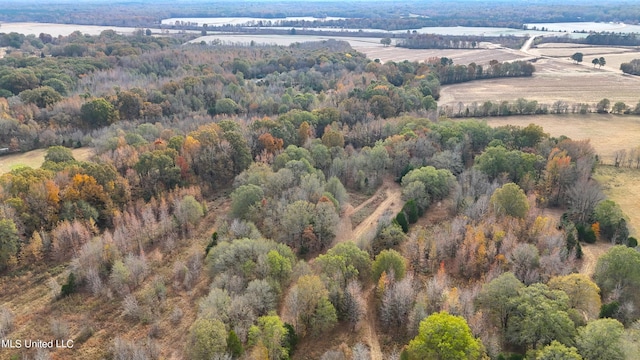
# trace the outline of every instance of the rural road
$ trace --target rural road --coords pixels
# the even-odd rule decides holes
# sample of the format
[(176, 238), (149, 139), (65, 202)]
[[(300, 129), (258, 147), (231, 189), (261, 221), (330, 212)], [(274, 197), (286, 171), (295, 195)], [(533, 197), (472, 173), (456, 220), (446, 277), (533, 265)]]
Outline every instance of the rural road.
[(529, 52), (529, 50), (531, 47), (534, 40), (535, 40), (536, 36), (532, 36), (527, 39), (521, 48), (520, 51), (526, 54), (531, 55)]

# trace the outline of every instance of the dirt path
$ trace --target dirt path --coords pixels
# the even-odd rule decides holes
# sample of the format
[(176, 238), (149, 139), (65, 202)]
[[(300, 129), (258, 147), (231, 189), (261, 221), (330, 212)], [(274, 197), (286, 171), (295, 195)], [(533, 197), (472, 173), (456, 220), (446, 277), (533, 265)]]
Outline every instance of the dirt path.
[[(382, 186), (370, 197), (365, 201), (354, 208), (349, 203), (345, 208), (341, 216), (341, 220), (338, 226), (336, 238), (334, 240), (334, 245), (346, 241), (356, 241), (365, 235), (377, 228), (378, 221), (383, 214), (388, 211), (395, 214), (402, 209), (401, 190), (401, 186), (391, 179), (385, 179)], [(353, 228), (350, 217), (369, 204), (377, 199), (384, 192), (385, 198), (372, 213), (357, 226)]]
[[(394, 215), (402, 209), (403, 204), (401, 198), (401, 186), (389, 178), (386, 178), (380, 188), (368, 199), (354, 208), (348, 204), (342, 214), (334, 244), (347, 241), (355, 241), (368, 234), (374, 232), (377, 228), (379, 219), (388, 211)], [(369, 346), (371, 355), (371, 360), (382, 360), (383, 356), (377, 331), (377, 316), (375, 306), (375, 283), (366, 290), (366, 299), (367, 309), (362, 323), (364, 327), (362, 331), (364, 335), (363, 341)], [(379, 197), (384, 192), (385, 198), (371, 214), (355, 228), (352, 228), (350, 216), (365, 207)]]
[(520, 51), (526, 54), (530, 55), (529, 50), (531, 48), (532, 44), (536, 37), (537, 36), (531, 36), (528, 40), (527, 39), (521, 48)]
[(376, 229), (378, 224), (378, 221), (387, 211), (394, 215), (402, 209), (401, 190), (400, 186), (393, 182), (388, 185), (385, 191), (386, 198), (376, 209), (373, 213), (357, 226), (352, 233), (352, 238), (356, 240)]
[(381, 349), (376, 327), (377, 327), (377, 319), (375, 311), (375, 285), (372, 285), (367, 291), (366, 296), (367, 310), (364, 321), (366, 329), (365, 327), (366, 340), (370, 349), (371, 360), (383, 360), (383, 355)]
[(582, 249), (583, 253), (582, 264), (580, 271), (580, 273), (587, 275), (591, 277), (594, 274), (597, 262), (597, 260), (613, 246), (611, 243), (599, 242), (593, 244), (582, 244)]

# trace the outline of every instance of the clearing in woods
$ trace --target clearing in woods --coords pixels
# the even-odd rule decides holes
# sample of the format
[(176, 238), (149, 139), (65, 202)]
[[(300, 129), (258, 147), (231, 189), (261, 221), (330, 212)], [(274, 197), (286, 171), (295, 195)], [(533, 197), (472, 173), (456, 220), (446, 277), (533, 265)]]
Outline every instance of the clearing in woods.
[[(39, 149), (21, 153), (0, 156), (0, 175), (6, 173), (19, 166), (27, 166), (33, 168), (38, 168), (43, 164), (46, 153), (46, 149)], [(85, 147), (83, 148), (72, 149), (72, 152), (75, 159), (79, 161), (85, 161), (92, 157), (94, 153), (92, 148)]]

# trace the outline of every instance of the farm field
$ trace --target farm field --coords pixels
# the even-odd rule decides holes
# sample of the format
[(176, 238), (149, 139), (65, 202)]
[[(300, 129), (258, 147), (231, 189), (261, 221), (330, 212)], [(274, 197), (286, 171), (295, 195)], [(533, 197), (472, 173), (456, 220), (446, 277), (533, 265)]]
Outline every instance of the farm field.
[(481, 65), (486, 65), (492, 60), (496, 60), (502, 62), (520, 60), (531, 57), (529, 55), (506, 49), (488, 49), (489, 43), (480, 43), (480, 49), (464, 49), (460, 50), (456, 49), (411, 49), (392, 47), (385, 47), (380, 44), (378, 39), (377, 43), (350, 43), (354, 49), (365, 54), (372, 59), (379, 59), (383, 62), (393, 61), (397, 62), (406, 60), (422, 62), (433, 57), (447, 57), (452, 59), (455, 64), (468, 64), (472, 62)]
[(337, 37), (327, 36), (305, 35), (283, 35), (235, 34), (228, 34), (220, 33), (216, 34), (211, 31), (211, 35), (202, 36), (190, 41), (190, 43), (199, 43), (204, 40), (207, 43), (218, 40), (223, 43), (248, 45), (253, 41), (257, 44), (277, 45), (288, 46), (297, 42), (302, 42), (323, 41), (333, 39), (345, 41), (349, 42), (354, 49), (358, 50), (358, 47), (369, 47), (374, 46), (384, 47), (380, 42), (380, 38), (356, 37)]
[(594, 105), (603, 98), (608, 98), (612, 104), (618, 101), (622, 101), (633, 107), (640, 99), (638, 89), (640, 85), (640, 77), (622, 75), (620, 71), (607, 66), (601, 69), (585, 64), (580, 65), (574, 64), (569, 60), (543, 58), (535, 62), (536, 71), (531, 78), (510, 78), (494, 79), (442, 86), (439, 106), (455, 106), (460, 102), (469, 105), (474, 102), (482, 103), (489, 100), (493, 102), (512, 101), (518, 98), (524, 98), (530, 101), (535, 100), (542, 104), (552, 105), (556, 101), (561, 100), (570, 104), (583, 103)]
[(568, 59), (575, 53), (580, 52), (584, 54), (584, 58), (581, 66), (592, 67), (591, 60), (595, 57), (604, 56), (607, 64), (603, 68), (618, 72), (620, 68), (620, 64), (626, 62), (630, 62), (631, 60), (640, 58), (640, 50), (636, 47), (615, 47), (593, 46), (578, 44), (569, 44), (550, 43), (539, 45), (528, 50), (529, 54), (547, 57), (563, 58), (563, 60), (572, 61)]
[[(44, 161), (44, 158), (46, 154), (46, 149), (38, 149), (23, 153), (6, 155), (0, 157), (0, 175), (6, 173), (19, 166), (27, 166), (33, 168), (39, 168)], [(84, 161), (89, 159), (93, 154), (93, 149), (89, 148), (80, 148), (71, 150), (75, 159)]]

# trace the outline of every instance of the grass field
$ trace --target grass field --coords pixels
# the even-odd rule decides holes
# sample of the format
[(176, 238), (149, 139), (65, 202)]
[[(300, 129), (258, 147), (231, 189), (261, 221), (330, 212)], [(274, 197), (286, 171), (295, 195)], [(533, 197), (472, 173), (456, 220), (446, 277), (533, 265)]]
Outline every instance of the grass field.
[(608, 198), (618, 203), (629, 219), (631, 234), (637, 236), (640, 228), (640, 169), (617, 168), (612, 166), (598, 166), (594, 177), (603, 187), (604, 191)]
[[(6, 173), (17, 167), (26, 166), (33, 168), (39, 168), (44, 161), (44, 158), (46, 154), (46, 149), (38, 149), (23, 153), (6, 155), (0, 157), (0, 174)], [(89, 148), (80, 148), (71, 150), (76, 160), (84, 161), (89, 159), (93, 154), (93, 149)]]
[(525, 126), (532, 123), (542, 126), (545, 132), (555, 137), (564, 135), (576, 140), (590, 139), (592, 145), (603, 162), (609, 164), (613, 162), (613, 153), (618, 150), (625, 149), (629, 150), (640, 145), (640, 116), (603, 114), (568, 114), (564, 115), (546, 115), (524, 116), (492, 117), (485, 119), (490, 126), (512, 125)]

